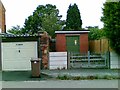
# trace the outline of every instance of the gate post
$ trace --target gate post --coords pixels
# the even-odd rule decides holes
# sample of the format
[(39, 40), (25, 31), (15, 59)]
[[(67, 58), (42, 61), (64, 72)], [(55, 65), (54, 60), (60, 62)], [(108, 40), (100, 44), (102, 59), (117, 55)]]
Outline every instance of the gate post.
[(107, 58), (107, 62), (106, 60), (107, 66), (107, 68), (110, 69), (110, 51), (107, 51), (107, 57), (106, 55)]
[(105, 67), (107, 64), (106, 65), (107, 61), (106, 63), (107, 60), (107, 52), (105, 52)]
[(90, 66), (90, 51), (88, 51), (88, 66)]
[(67, 52), (67, 69), (70, 69), (70, 52)]
[(1, 59), (2, 55), (1, 46), (2, 41), (2, 37), (0, 37), (0, 70), (2, 70), (2, 57)]

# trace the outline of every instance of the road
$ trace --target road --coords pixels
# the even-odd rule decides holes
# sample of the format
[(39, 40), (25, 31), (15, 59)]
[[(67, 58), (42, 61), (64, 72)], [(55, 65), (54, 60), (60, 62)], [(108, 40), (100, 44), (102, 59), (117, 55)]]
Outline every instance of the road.
[(54, 80), (56, 81), (52, 80), (47, 81), (49, 80), (44, 80), (42, 81), (21, 81), (17, 82), (13, 81), (2, 81), (2, 88), (118, 88), (118, 80)]

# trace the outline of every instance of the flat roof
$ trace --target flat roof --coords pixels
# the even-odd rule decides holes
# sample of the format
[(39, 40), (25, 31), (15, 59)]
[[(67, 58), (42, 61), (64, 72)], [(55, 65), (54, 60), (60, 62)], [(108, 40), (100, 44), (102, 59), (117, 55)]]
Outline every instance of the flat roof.
[(87, 33), (91, 31), (87, 30), (83, 30), (81, 31), (55, 31), (55, 34), (76, 34)]
[(34, 35), (28, 35), (30, 34), (22, 35), (17, 35), (5, 33), (0, 33), (0, 36), (3, 37), (37, 37), (38, 36), (38, 37), (42, 35), (37, 35), (38, 34)]

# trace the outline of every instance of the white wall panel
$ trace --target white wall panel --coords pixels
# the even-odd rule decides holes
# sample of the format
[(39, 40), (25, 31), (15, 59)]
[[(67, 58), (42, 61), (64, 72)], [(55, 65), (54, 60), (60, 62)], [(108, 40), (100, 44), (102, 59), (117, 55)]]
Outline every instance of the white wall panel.
[(120, 69), (120, 56), (114, 52), (110, 52), (110, 68), (113, 69)]
[(49, 68), (52, 69), (59, 69), (57, 68), (61, 69), (63, 68), (67, 69), (67, 52), (50, 52), (49, 55)]

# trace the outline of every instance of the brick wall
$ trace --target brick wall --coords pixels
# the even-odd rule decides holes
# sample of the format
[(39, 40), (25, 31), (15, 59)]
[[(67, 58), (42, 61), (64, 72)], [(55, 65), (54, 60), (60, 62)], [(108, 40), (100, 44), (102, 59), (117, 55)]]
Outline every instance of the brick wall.
[(83, 53), (87, 53), (88, 51), (88, 34), (80, 34), (80, 52)]
[(58, 52), (62, 52), (66, 51), (66, 39), (65, 34), (57, 34), (56, 39), (56, 51)]
[(0, 28), (2, 29), (2, 33), (6, 32), (5, 19), (5, 9), (1, 1), (1, 0), (0, 1)]
[[(58, 52), (62, 52), (66, 51), (66, 39), (65, 34), (57, 34), (56, 39), (56, 51)], [(80, 34), (80, 42), (79, 40), (80, 44), (80, 52), (83, 53), (87, 53), (88, 51), (88, 34)]]

